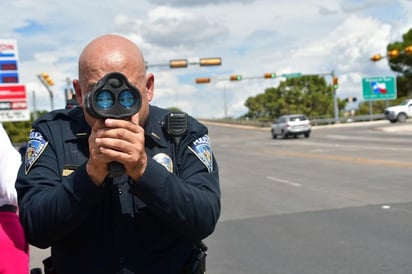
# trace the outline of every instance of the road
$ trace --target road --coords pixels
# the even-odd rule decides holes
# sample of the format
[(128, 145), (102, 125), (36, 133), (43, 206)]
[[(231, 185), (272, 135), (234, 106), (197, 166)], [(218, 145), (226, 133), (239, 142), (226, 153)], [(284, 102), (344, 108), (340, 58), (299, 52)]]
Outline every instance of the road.
[[(272, 139), (268, 129), (243, 127), (224, 126), (208, 123), (214, 152), (219, 162), (222, 194), (222, 214), (214, 234), (205, 240), (209, 250), (207, 266), (209, 274), (245, 273), (264, 274), (268, 273), (295, 274), (374, 273), (412, 273), (412, 191), (410, 178), (412, 169), (411, 152), (412, 123), (399, 126), (382, 121), (361, 124), (315, 127), (310, 138)], [(32, 247), (32, 266), (39, 266), (41, 259), (49, 252)]]
[(315, 128), (310, 138), (272, 140), (268, 129), (228, 128), (209, 124), (215, 154), (220, 162), (222, 194), (222, 215), (214, 234), (205, 241), (209, 247), (208, 273), (218, 274), (229, 273), (280, 273), (284, 274), (383, 273), (412, 273), (412, 191), (410, 178), (412, 167), (411, 157), (412, 149), (410, 145), (412, 134), (410, 125), (397, 126), (385, 122), (360, 125), (340, 125)]

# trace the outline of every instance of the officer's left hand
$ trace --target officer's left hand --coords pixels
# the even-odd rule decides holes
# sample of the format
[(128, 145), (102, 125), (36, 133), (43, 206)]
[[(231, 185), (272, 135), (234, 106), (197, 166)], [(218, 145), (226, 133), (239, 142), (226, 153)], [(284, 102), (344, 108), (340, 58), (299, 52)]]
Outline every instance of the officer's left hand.
[(147, 156), (145, 150), (145, 144), (144, 129), (139, 124), (139, 116), (137, 114), (132, 117), (130, 121), (119, 119), (106, 119), (104, 123), (105, 127), (98, 130), (96, 136), (95, 142), (98, 146), (101, 154), (102, 154), (113, 161), (116, 161), (124, 165), (126, 172), (134, 181), (138, 181), (144, 172), (147, 164)]

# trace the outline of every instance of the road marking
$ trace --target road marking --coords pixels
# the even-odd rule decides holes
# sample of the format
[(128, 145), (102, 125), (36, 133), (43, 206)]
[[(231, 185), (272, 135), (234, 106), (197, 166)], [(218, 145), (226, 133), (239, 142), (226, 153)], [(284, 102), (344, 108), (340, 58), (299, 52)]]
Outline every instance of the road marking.
[(311, 153), (284, 151), (279, 150), (275, 152), (271, 151), (264, 150), (263, 153), (268, 154), (273, 154), (280, 155), (288, 157), (292, 157), (328, 160), (342, 162), (347, 162), (363, 164), (382, 166), (388, 166), (411, 169), (412, 167), (412, 162), (408, 162), (391, 160), (373, 159), (361, 157), (353, 156), (348, 156), (328, 155)]
[(299, 187), (302, 185), (298, 183), (297, 183), (282, 179), (270, 176), (267, 176), (267, 179), (281, 183), (297, 187)]

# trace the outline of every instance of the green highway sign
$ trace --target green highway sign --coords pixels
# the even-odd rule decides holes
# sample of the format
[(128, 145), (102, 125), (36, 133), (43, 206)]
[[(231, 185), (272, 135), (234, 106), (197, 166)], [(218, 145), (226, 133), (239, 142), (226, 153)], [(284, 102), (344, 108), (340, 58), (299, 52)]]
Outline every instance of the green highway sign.
[(287, 78), (297, 78), (302, 77), (302, 73), (298, 72), (296, 73), (289, 73), (283, 74), (280, 76)]
[(381, 100), (385, 100), (396, 99), (397, 97), (396, 85), (396, 81), (395, 77), (391, 76), (384, 76), (382, 77), (370, 77), (362, 79), (363, 97), (365, 101)]

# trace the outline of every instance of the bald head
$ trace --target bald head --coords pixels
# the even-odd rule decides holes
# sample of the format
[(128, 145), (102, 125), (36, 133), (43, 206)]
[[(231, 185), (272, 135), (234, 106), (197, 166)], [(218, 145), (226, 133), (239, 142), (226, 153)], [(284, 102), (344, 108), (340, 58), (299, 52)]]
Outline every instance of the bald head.
[[(113, 72), (119, 72), (126, 76), (129, 82), (138, 88), (142, 96), (142, 106), (139, 112), (140, 122), (144, 123), (147, 117), (149, 109), (149, 103), (152, 99), (153, 95), (154, 82), (154, 78), (152, 74), (146, 74), (146, 67), (141, 50), (131, 41), (121, 36), (111, 34), (98, 37), (86, 45), (79, 58), (79, 79), (72, 82), (76, 91), (76, 97), (80, 106), (83, 106), (83, 98), (88, 92), (92, 91), (98, 81), (103, 78), (106, 74)], [(85, 114), (88, 119), (89, 125), (93, 123), (92, 118)]]
[(140, 50), (133, 42), (121, 36), (109, 34), (99, 37), (91, 41), (84, 49), (79, 58), (79, 79), (81, 82), (84, 78), (88, 78), (92, 74), (102, 72), (98, 70), (104, 70), (106, 73), (112, 71), (122, 71), (131, 67), (141, 75), (145, 75), (145, 66), (144, 59)]

